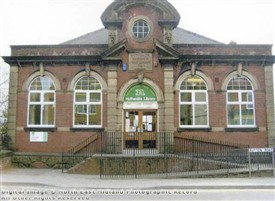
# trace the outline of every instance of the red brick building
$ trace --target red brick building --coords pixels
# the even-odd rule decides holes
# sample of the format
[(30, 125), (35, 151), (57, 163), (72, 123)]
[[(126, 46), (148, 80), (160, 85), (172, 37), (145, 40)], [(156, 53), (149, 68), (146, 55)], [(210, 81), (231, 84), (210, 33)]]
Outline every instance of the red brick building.
[[(223, 44), (217, 41), (177, 27), (180, 20), (180, 13), (166, 0), (115, 0), (105, 11), (101, 17), (104, 28), (58, 45), (18, 46), (11, 46), (12, 55), (3, 59), (11, 66), (9, 101), (9, 134), (12, 138), (12, 146), (16, 152), (58, 153), (67, 151), (95, 133), (102, 131), (118, 131), (128, 133), (138, 133), (143, 136), (144, 142), (132, 142), (124, 135), (121, 149), (137, 146), (142, 149), (148, 146), (158, 147), (154, 144), (158, 137), (158, 133), (164, 131), (185, 133), (189, 135), (229, 142), (247, 144), (253, 147), (275, 146), (273, 75), (273, 66), (275, 59), (272, 55), (272, 45), (251, 45)], [(154, 138), (150, 140), (146, 138), (148, 133), (154, 133)]]

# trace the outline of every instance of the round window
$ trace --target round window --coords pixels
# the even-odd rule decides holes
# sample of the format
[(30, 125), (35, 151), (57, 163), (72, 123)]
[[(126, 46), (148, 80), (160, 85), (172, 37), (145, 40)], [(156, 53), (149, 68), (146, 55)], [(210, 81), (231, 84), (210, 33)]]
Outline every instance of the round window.
[(150, 28), (145, 20), (139, 20), (135, 21), (135, 22), (133, 26), (133, 33), (135, 37), (139, 39), (143, 39), (147, 37), (150, 31)]

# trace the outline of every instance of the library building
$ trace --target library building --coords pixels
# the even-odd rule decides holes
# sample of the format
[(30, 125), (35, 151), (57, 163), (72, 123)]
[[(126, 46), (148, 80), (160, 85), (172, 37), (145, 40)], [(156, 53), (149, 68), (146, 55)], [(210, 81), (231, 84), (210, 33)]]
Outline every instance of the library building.
[(169, 148), (170, 152), (187, 150), (190, 143), (180, 144), (179, 140), (194, 141), (203, 144), (211, 143), (217, 146), (248, 147), (275, 147), (275, 135), (273, 67), (275, 58), (272, 54), (272, 45), (226, 44), (177, 26), (182, 18), (176, 8), (166, 0), (114, 0), (101, 15), (101, 20), (104, 27), (57, 45), (21, 45), (11, 46), (11, 56), (2, 57), (10, 66), (10, 85), (9, 98), (8, 133), (11, 139), (10, 144), (15, 153), (27, 155), (46, 155), (70, 152), (99, 152), (104, 149), (111, 154), (122, 154), (135, 149), (145, 154), (162, 153)]

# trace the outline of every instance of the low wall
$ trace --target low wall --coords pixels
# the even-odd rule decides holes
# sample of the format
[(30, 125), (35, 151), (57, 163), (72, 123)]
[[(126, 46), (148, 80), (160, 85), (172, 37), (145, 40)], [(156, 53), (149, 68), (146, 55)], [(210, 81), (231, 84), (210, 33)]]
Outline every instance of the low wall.
[(0, 153), (0, 170), (2, 170), (7, 169), (11, 167), (11, 158), (13, 153), (10, 151), (1, 150)]
[[(84, 161), (69, 169), (67, 173), (83, 174), (98, 175), (100, 174), (105, 175), (139, 175), (156, 174), (173, 173), (180, 172), (193, 171), (200, 170), (200, 171), (212, 169), (222, 169), (228, 167), (226, 163), (220, 162), (211, 161), (202, 159), (198, 160), (190, 158), (182, 158), (171, 156), (167, 157), (161, 156), (138, 156), (134, 157), (130, 156), (108, 155), (110, 156), (94, 156)], [(230, 167), (234, 166), (231, 163)]]
[(57, 154), (39, 153), (25, 153), (19, 152), (21, 153), (14, 153), (12, 157), (12, 162), (13, 166), (21, 168), (38, 168), (45, 169), (49, 168), (56, 169), (60, 169), (62, 166), (62, 158), (61, 154)]

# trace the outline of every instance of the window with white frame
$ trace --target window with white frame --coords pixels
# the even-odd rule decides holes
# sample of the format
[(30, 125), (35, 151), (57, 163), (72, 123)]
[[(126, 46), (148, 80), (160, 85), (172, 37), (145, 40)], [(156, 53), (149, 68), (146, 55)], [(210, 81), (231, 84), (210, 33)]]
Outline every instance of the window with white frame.
[(207, 87), (203, 79), (197, 76), (193, 76), (185, 79), (180, 86), (179, 105), (180, 110), (179, 111), (179, 119), (180, 127), (188, 127), (193, 128), (191, 127), (198, 128), (202, 127), (206, 128), (209, 127), (208, 101), (208, 98)]
[(28, 106), (28, 127), (54, 127), (55, 123), (55, 87), (53, 82), (50, 78), (46, 77), (37, 77), (37, 78), (33, 80), (29, 87)]
[(228, 127), (255, 127), (255, 121), (254, 96), (254, 92), (253, 87), (251, 83), (246, 77), (242, 76), (237, 76), (232, 78), (229, 82), (227, 86), (227, 117)]
[(134, 24), (133, 29), (133, 33), (136, 38), (141, 39), (146, 38), (149, 33), (150, 29), (150, 28), (145, 20), (137, 20)]
[(82, 77), (82, 78), (78, 80), (75, 86), (74, 91), (74, 127), (102, 127), (102, 89), (101, 85), (98, 81), (98, 80), (93, 77)]

